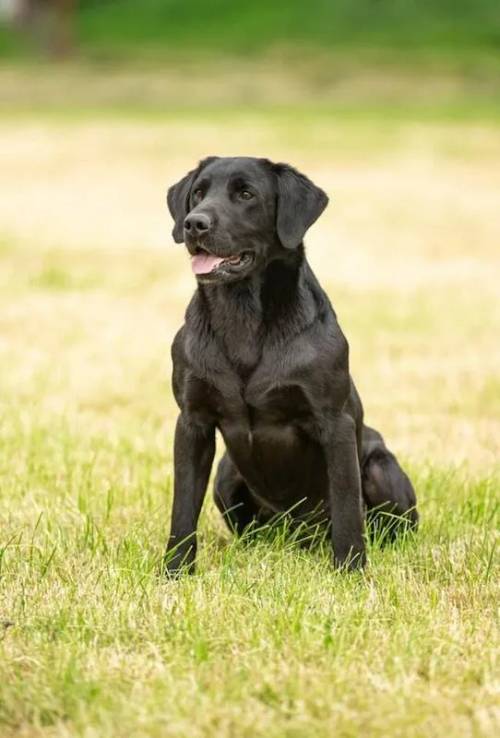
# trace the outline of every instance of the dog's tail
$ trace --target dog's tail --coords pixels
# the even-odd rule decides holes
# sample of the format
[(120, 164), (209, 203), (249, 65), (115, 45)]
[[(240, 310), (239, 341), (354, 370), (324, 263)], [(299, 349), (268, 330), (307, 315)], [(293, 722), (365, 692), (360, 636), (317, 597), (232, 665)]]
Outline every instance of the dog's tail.
[(394, 455), (387, 447), (381, 434), (368, 426), (363, 426), (361, 464), (362, 491), (367, 513), (367, 524), (371, 537), (383, 542), (392, 541), (398, 533), (417, 528), (419, 519), (416, 507), (416, 495), (411, 482)]

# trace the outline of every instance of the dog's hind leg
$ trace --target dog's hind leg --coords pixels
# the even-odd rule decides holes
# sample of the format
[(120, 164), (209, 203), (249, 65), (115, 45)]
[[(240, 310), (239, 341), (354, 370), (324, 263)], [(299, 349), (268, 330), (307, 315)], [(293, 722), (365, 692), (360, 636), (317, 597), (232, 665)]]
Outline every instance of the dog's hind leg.
[(218, 464), (214, 487), (214, 501), (230, 530), (237, 535), (241, 535), (253, 525), (258, 526), (268, 521), (271, 517), (257, 504), (252, 496), (248, 487), (226, 452)]
[(385, 542), (393, 540), (398, 533), (410, 529), (416, 529), (419, 517), (416, 508), (416, 494), (407, 475), (400, 466), (395, 456), (388, 450), (382, 437), (377, 431), (367, 426), (363, 426), (362, 439), (361, 468), (363, 497), (367, 510), (367, 525), (371, 536)]

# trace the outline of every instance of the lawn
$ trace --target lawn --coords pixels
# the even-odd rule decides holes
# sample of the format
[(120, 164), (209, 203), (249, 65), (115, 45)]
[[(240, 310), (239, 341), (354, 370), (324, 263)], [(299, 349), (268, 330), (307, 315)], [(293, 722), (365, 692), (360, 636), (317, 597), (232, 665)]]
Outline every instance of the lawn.
[[(226, 103), (224, 110), (110, 108), (97, 114), (67, 111), (49, 95), (30, 107), (15, 83), (21, 103), (0, 115), (0, 544), (0, 735), (37, 737), (286, 738), (492, 737), (500, 730), (495, 533), (499, 479), (500, 385), (499, 241), (500, 141), (497, 115), (401, 115), (304, 106), (247, 110)], [(168, 530), (172, 467), (172, 434), (176, 412), (170, 389), (170, 343), (195, 284), (183, 248), (172, 244), (165, 189), (205, 154), (244, 152), (293, 162), (328, 191), (332, 203), (306, 239), (311, 262), (327, 288), (351, 345), (351, 367), (364, 401), (367, 420), (384, 433), (391, 448), (404, 460), (417, 488), (422, 524), (417, 535), (390, 549), (371, 548), (367, 572), (349, 577), (332, 572), (327, 547), (305, 552), (278, 530), (256, 543), (231, 539), (208, 494), (203, 514), (198, 574), (172, 583), (159, 577), (158, 566)], [(92, 81), (97, 99), (102, 78)]]

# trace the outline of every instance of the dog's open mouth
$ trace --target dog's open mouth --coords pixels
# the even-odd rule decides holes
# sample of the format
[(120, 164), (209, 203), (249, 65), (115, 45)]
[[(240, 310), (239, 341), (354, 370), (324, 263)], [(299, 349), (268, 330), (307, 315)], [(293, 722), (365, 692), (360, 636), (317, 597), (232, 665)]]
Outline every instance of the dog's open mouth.
[(225, 257), (218, 256), (200, 248), (198, 252), (191, 257), (191, 261), (192, 269), (195, 275), (207, 275), (216, 272), (233, 272), (242, 270), (251, 263), (253, 257), (250, 252), (245, 252)]

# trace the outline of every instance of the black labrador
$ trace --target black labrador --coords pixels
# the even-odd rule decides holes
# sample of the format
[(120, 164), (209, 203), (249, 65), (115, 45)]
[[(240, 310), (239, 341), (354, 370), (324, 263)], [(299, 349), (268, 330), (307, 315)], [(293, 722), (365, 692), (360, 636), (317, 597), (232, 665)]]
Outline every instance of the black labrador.
[(221, 432), (227, 450), (219, 463), (215, 483), (215, 502), (232, 531), (238, 534), (288, 511), (292, 521), (329, 525), (335, 566), (353, 569), (365, 564), (364, 521), (372, 516), (372, 529), (385, 531), (390, 539), (397, 529), (417, 526), (416, 498), (412, 485), (379, 433), (363, 424), (363, 407), (349, 371), (348, 345), (330, 303), (306, 260), (303, 236), (327, 206), (328, 196), (305, 176), (287, 164), (275, 164), (266, 159), (209, 157), (168, 190), (168, 206), (175, 221), (173, 240), (186, 243), (198, 287), (186, 311), (185, 322), (173, 341), (173, 391), (180, 409), (174, 443), (174, 498), (170, 536), (165, 559), (166, 572), (194, 571), (197, 525), (214, 457), (216, 428)]

